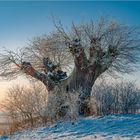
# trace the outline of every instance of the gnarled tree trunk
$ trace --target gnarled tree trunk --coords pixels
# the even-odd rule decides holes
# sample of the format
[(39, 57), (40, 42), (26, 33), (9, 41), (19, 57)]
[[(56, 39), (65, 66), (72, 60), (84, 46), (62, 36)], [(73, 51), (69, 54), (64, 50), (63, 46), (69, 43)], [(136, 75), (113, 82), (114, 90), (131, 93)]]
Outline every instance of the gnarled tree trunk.
[(79, 114), (82, 115), (89, 115), (90, 113), (90, 108), (89, 104), (92, 90), (92, 86), (94, 85), (95, 81), (99, 75), (103, 72), (100, 66), (98, 65), (97, 64), (95, 68), (95, 66), (88, 67), (84, 69), (82, 69), (82, 70), (75, 67), (74, 71), (73, 72), (71, 79), (69, 81), (68, 85), (67, 85), (70, 92), (73, 91), (77, 91), (81, 92), (79, 94)]
[(93, 72), (88, 71), (88, 69), (81, 70), (76, 68), (75, 68), (73, 73), (72, 80), (71, 78), (68, 86), (68, 88), (70, 92), (73, 91), (78, 91), (80, 92), (79, 95), (80, 93), (79, 98), (79, 114), (88, 114), (90, 113), (89, 102), (92, 88), (94, 81), (95, 81), (93, 76), (92, 73)]

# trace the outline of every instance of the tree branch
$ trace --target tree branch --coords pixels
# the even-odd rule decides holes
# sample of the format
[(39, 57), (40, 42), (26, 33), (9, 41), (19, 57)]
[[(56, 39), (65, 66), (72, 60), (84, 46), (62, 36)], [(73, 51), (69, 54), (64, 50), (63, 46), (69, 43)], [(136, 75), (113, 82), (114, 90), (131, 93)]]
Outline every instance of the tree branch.
[(86, 68), (88, 65), (88, 61), (87, 57), (85, 53), (85, 51), (81, 44), (80, 45), (80, 40), (76, 39), (71, 43), (71, 46), (70, 44), (69, 49), (72, 54), (73, 55), (76, 68), (80, 69), (78, 68), (82, 69), (81, 70)]

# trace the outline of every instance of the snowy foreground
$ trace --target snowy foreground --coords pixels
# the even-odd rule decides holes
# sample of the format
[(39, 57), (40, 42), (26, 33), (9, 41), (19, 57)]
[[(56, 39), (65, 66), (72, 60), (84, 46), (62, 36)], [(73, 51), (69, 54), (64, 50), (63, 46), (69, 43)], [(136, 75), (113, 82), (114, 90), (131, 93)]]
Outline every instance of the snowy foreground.
[(34, 129), (32, 130), (25, 130), (21, 132), (19, 132), (8, 138), (6, 139), (13, 140), (33, 140), (31, 139), (38, 140), (95, 140), (93, 139), (100, 140), (118, 140), (122, 139), (126, 140), (135, 139), (140, 140), (140, 115), (108, 115), (110, 116), (100, 117), (91, 117), (79, 119), (78, 121), (73, 123), (71, 122), (58, 123), (48, 128), (43, 127)]

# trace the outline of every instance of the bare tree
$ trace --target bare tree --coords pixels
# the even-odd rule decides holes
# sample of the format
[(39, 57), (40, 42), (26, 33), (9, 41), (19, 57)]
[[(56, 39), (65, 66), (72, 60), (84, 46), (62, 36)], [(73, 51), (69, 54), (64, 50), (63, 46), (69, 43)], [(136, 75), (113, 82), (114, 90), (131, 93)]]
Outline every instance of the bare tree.
[[(53, 33), (48, 36), (42, 37), (37, 38), (33, 40), (31, 45), (25, 49), (24, 57), (24, 61), (28, 61), (32, 63), (25, 68), (21, 70), (25, 73), (43, 82), (49, 91), (53, 91), (56, 87), (62, 90), (72, 91), (76, 91), (82, 88), (79, 98), (80, 100), (79, 114), (90, 114), (89, 102), (91, 95), (92, 86), (93, 86), (97, 78), (105, 72), (107, 72), (114, 75), (115, 72), (125, 73), (129, 73), (135, 71), (137, 67), (137, 63), (139, 60), (140, 43), (139, 34), (139, 28), (126, 26), (112, 21), (107, 21), (102, 18), (99, 22), (95, 23), (92, 20), (88, 23), (78, 25), (72, 24), (71, 31), (67, 32), (62, 25), (60, 21), (54, 23), (57, 31)], [(43, 73), (44, 66), (42, 62), (42, 57), (48, 57), (52, 59), (53, 63), (59, 63), (65, 70), (73, 65), (75, 65), (68, 79), (62, 81), (57, 83), (50, 79), (46, 73)], [(6, 51), (6, 54), (1, 54), (0, 60), (1, 68), (1, 76), (6, 77), (10, 75), (16, 75), (21, 69), (22, 65), (17, 59), (18, 54), (10, 51)], [(15, 66), (17, 66), (19, 70), (14, 70)]]

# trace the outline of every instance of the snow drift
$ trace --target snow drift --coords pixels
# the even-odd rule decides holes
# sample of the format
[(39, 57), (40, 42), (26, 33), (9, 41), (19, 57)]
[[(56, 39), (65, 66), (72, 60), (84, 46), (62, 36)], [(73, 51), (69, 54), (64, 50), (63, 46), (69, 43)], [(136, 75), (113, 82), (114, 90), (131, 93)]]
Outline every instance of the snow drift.
[(91, 140), (95, 139), (102, 140), (108, 140), (115, 139), (113, 140), (128, 139), (126, 140), (133, 139), (138, 139), (140, 140), (140, 115), (107, 115), (109, 116), (99, 117), (94, 117), (82, 118), (75, 122), (60, 122), (50, 127), (43, 127), (32, 129), (25, 130), (21, 132), (18, 132), (11, 136), (7, 137), (7, 139), (18, 140), (32, 140), (30, 139), (39, 140)]

